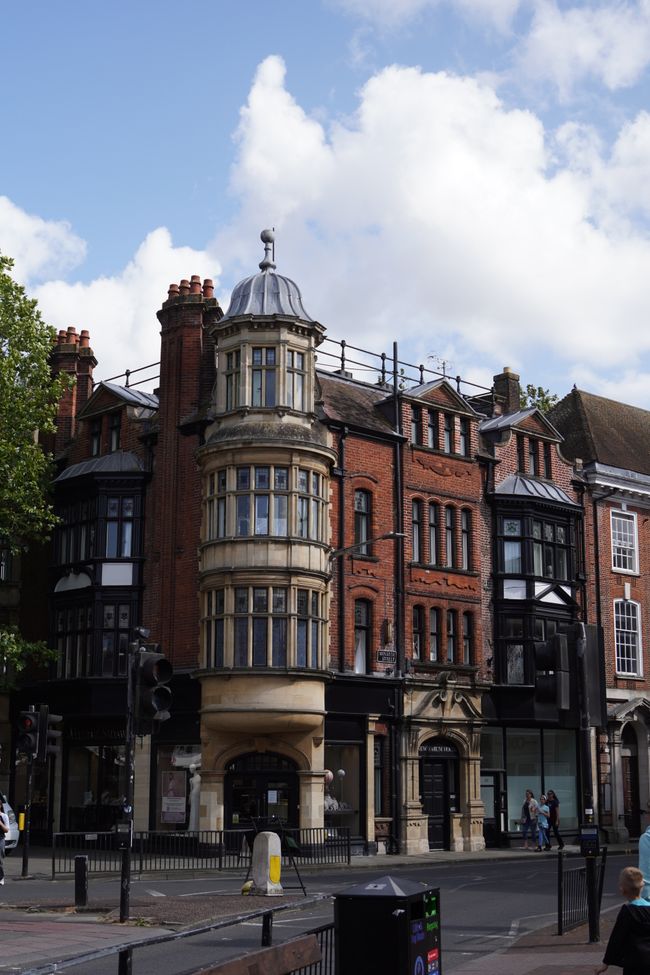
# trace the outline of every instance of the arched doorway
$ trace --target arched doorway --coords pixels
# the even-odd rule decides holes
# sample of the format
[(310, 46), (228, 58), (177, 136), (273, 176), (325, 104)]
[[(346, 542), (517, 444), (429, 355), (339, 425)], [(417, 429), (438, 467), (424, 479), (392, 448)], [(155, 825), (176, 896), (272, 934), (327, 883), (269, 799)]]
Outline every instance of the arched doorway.
[(273, 818), (288, 826), (298, 826), (298, 777), (296, 764), (287, 757), (273, 753), (251, 753), (238, 757), (228, 764), (226, 771), (224, 795), (226, 829), (250, 824), (251, 819), (258, 820)]
[(621, 738), (621, 768), (622, 776), (624, 821), (629, 837), (634, 838), (639, 837), (641, 832), (641, 819), (639, 781), (638, 747), (636, 734), (632, 726), (628, 723), (623, 730)]
[(428, 818), (428, 831), (429, 849), (448, 849), (450, 845), (450, 813), (459, 810), (459, 757), (457, 747), (447, 740), (429, 739), (419, 747), (420, 773), (420, 792), (423, 809)]

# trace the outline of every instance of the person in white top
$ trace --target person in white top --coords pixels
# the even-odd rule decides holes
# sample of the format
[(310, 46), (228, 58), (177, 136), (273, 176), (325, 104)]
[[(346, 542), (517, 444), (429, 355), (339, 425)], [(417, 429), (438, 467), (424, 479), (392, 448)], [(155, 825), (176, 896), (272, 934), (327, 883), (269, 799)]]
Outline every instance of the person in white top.
[(6, 834), (9, 832), (9, 820), (7, 814), (2, 810), (2, 806), (0, 806), (0, 885), (4, 885), (5, 881), (4, 876), (5, 839)]

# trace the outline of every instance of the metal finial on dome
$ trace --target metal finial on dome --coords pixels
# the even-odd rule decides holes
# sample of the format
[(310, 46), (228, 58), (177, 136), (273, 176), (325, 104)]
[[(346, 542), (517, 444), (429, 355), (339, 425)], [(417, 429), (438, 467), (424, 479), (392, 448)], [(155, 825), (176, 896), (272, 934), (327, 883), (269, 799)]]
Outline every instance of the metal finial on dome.
[(260, 238), (265, 246), (265, 253), (263, 261), (259, 263), (260, 270), (275, 269), (276, 265), (274, 261), (274, 246), (275, 236), (273, 230), (269, 229), (265, 229), (260, 233)]

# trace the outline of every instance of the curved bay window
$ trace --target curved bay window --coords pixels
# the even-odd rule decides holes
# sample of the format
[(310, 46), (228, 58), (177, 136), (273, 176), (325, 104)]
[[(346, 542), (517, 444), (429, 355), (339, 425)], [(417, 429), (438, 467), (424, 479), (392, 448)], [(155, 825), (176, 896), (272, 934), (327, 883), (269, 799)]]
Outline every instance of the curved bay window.
[(203, 620), (203, 659), (207, 668), (320, 668), (323, 642), (325, 596), (317, 590), (284, 586), (237, 586), (232, 589), (221, 588), (207, 591), (203, 594), (204, 615)]

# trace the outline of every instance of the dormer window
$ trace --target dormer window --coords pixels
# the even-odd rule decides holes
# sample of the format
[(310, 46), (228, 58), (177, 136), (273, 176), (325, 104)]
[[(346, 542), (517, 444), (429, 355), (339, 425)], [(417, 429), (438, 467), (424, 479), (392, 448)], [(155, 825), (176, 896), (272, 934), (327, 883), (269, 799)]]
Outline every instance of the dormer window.
[(269, 407), (276, 406), (276, 347), (253, 347), (252, 352), (252, 407)]
[(91, 457), (96, 457), (100, 455), (101, 451), (101, 445), (102, 423), (101, 417), (96, 417), (91, 422), (90, 432), (91, 452)]
[(422, 440), (422, 412), (421, 408), (417, 406), (412, 406), (412, 413), (411, 438), (411, 443), (415, 445), (421, 444)]
[(534, 438), (529, 438), (528, 443), (528, 471), (531, 476), (538, 476), (539, 471), (538, 443)]
[(112, 452), (119, 450), (120, 446), (121, 420), (121, 415), (118, 411), (110, 414), (109, 423), (109, 451)]
[(429, 447), (435, 449), (439, 449), (438, 418), (438, 413), (434, 410), (428, 410), (427, 442)]
[(454, 420), (453, 416), (446, 412), (444, 415), (443, 440), (443, 448), (444, 452), (449, 454), (453, 452), (454, 446), (454, 438), (453, 434)]
[(465, 418), (461, 418), (459, 421), (459, 453), (463, 456), (467, 457), (470, 453), (470, 436), (469, 421)]

